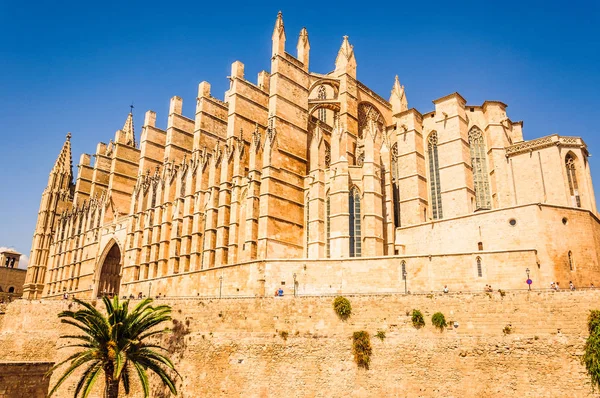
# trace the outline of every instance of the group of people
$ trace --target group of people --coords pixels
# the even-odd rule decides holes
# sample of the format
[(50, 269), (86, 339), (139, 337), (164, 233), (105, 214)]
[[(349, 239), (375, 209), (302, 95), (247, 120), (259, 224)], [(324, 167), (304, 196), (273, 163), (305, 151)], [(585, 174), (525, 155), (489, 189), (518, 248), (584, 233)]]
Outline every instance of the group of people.
[(492, 285), (486, 284), (484, 290), (484, 292), (493, 292), (493, 290), (491, 286)]
[[(552, 282), (550, 286), (550, 289), (555, 291), (559, 291), (560, 290), (560, 286), (559, 282)], [(571, 291), (575, 291), (577, 289), (572, 281), (569, 281), (569, 288)], [(594, 289), (595, 287), (593, 283), (594, 282), (590, 283), (589, 289)]]

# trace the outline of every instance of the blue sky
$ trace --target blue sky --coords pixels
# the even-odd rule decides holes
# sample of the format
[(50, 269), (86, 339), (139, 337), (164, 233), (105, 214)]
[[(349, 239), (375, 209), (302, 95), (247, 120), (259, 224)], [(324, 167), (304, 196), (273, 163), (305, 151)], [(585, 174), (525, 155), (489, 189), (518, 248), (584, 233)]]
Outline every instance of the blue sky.
[[(326, 73), (333, 69), (335, 57), (343, 35), (349, 36), (357, 58), (359, 79), (387, 99), (396, 73), (406, 89), (409, 105), (424, 113), (433, 109), (432, 100), (458, 90), (473, 105), (489, 99), (506, 102), (511, 120), (523, 120), (525, 140), (554, 133), (584, 137), (593, 155), (600, 146), (598, 131), (600, 80), (600, 1), (515, 1), (409, 2), (345, 3), (343, 9), (329, 3), (283, 2), (155, 2), (151, 1), (103, 2), (95, 6), (88, 2), (12, 2), (0, 0), (0, 133), (2, 140), (0, 163), (0, 246), (11, 246), (28, 255), (40, 200), (49, 172), (69, 131), (73, 133), (72, 144), (75, 165), (81, 153), (94, 153), (97, 141), (107, 142), (124, 123), (131, 101), (135, 106), (135, 124), (138, 138), (145, 110), (156, 110), (158, 126), (165, 127), (170, 96), (178, 95), (184, 99), (184, 114), (193, 118), (198, 82), (205, 80), (212, 84), (212, 94), (222, 99), (232, 61), (239, 60), (245, 64), (246, 78), (254, 82), (259, 71), (269, 68), (271, 34), (277, 12), (282, 9), (287, 37), (287, 51), (294, 54), (298, 33), (306, 25), (311, 45), (311, 71)], [(593, 156), (590, 161), (594, 178), (600, 177), (600, 163)], [(596, 180), (597, 198), (600, 182)]]

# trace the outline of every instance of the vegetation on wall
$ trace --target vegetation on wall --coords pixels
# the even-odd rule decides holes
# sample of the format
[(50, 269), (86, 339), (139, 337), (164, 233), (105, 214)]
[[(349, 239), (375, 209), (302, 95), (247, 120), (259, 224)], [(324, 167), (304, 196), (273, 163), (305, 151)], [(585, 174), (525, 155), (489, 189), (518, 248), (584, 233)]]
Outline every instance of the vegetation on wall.
[(581, 359), (582, 364), (585, 366), (588, 374), (591, 379), (592, 389), (600, 388), (600, 310), (591, 310), (588, 319), (588, 329), (590, 334), (584, 346), (584, 353)]
[(419, 329), (424, 326), (425, 326), (425, 323), (423, 315), (421, 311), (416, 309), (413, 309), (412, 314), (412, 323), (415, 328)]
[(334, 300), (333, 307), (337, 315), (343, 320), (345, 320), (349, 318), (352, 312), (350, 301), (346, 298), (342, 296), (337, 296)]
[(372, 351), (370, 340), (370, 336), (368, 332), (364, 331), (358, 331), (353, 333), (353, 347), (354, 359), (358, 366), (367, 369), (369, 369)]
[(382, 341), (384, 341), (386, 337), (386, 334), (384, 330), (378, 330), (375, 336), (376, 337), (380, 339)]
[(506, 325), (503, 329), (503, 333), (506, 335), (511, 334), (513, 330), (511, 324)]
[(280, 337), (285, 341), (287, 341), (287, 339), (289, 335), (290, 334), (286, 331), (283, 330), (279, 332)]
[(432, 324), (441, 331), (447, 326), (447, 321), (446, 323), (445, 316), (440, 312), (436, 312), (432, 317)]

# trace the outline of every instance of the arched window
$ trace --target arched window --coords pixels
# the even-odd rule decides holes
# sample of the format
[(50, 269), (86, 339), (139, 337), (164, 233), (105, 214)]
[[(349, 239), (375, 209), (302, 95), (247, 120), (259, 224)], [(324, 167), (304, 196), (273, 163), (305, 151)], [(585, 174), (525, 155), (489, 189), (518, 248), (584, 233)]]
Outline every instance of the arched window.
[(9, 286), (8, 293), (15, 293), (15, 288), (11, 286), (10, 288)]
[(578, 184), (576, 176), (575, 161), (573, 155), (569, 153), (566, 157), (565, 162), (570, 194), (572, 199), (572, 204), (577, 207), (581, 207), (581, 203), (578, 188)]
[(573, 256), (571, 251), (569, 251), (568, 254), (568, 262), (570, 270), (571, 271), (575, 270), (574, 269)]
[(326, 201), (326, 257), (330, 259), (331, 253), (331, 244), (330, 240), (331, 226), (330, 213), (331, 215), (331, 202), (329, 194), (327, 194)]
[(305, 238), (306, 252), (306, 256), (308, 259), (309, 251), (309, 244), (310, 232), (309, 227), (310, 205), (310, 199), (309, 195), (306, 196), (305, 213)]
[(443, 216), (442, 209), (441, 192), (439, 170), (438, 152), (437, 147), (438, 141), (437, 132), (433, 131), (430, 135), (428, 141), (428, 155), (429, 161), (430, 183), (430, 189), (432, 213), (433, 219), (441, 219)]
[(391, 150), (392, 158), (391, 170), (392, 180), (393, 199), (394, 221), (394, 226), (397, 228), (401, 226), (401, 220), (400, 197), (399, 183), (398, 172), (398, 148), (397, 143), (394, 143)]
[(328, 168), (330, 167), (331, 159), (331, 148), (329, 143), (325, 142), (325, 157), (324, 161), (325, 163), (325, 167)]
[[(321, 85), (318, 90), (317, 99), (320, 100), (325, 100), (326, 98), (326, 90), (325, 86)], [(326, 109), (324, 108), (319, 108), (318, 111), (318, 119), (323, 122), (326, 122)]]
[(477, 271), (478, 277), (482, 277), (482, 262), (480, 257), (477, 257), (476, 261), (477, 263)]
[(483, 134), (479, 128), (475, 126), (469, 132), (468, 137), (470, 149), (471, 161), (473, 175), (474, 187), (476, 199), (476, 206), (475, 210), (486, 209), (491, 209), (491, 203), (489, 183), (487, 167), (487, 161), (486, 152)]
[(361, 257), (361, 218), (360, 197), (360, 193), (356, 187), (352, 187), (349, 194), (349, 224), (350, 238), (349, 242), (350, 250), (350, 257)]
[(481, 251), (483, 250), (483, 244), (482, 242), (478, 242), (478, 250)]
[(406, 262), (403, 260), (401, 263), (402, 279), (402, 280), (406, 280), (406, 275), (407, 277), (406, 270)]

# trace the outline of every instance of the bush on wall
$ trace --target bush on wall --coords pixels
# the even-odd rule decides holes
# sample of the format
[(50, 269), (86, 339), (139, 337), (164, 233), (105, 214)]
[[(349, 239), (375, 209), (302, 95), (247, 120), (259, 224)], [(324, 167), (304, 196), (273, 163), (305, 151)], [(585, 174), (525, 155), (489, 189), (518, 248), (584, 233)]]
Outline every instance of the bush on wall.
[(440, 312), (436, 312), (432, 317), (432, 324), (441, 331), (447, 326), (447, 321), (446, 323), (445, 316)]
[(369, 370), (370, 361), (372, 350), (369, 333), (365, 331), (359, 331), (353, 333), (353, 347), (354, 359), (358, 366)]
[(345, 320), (349, 318), (352, 312), (350, 301), (346, 298), (342, 296), (339, 296), (334, 299), (333, 307), (337, 315), (343, 320)]
[(424, 326), (425, 326), (425, 323), (423, 315), (421, 311), (416, 309), (413, 309), (412, 314), (412, 323), (415, 328), (419, 329)]
[(586, 367), (587, 372), (591, 379), (592, 388), (593, 392), (595, 388), (600, 388), (600, 310), (591, 310), (588, 319), (588, 329), (590, 334), (584, 346), (584, 353), (581, 359), (581, 363)]

